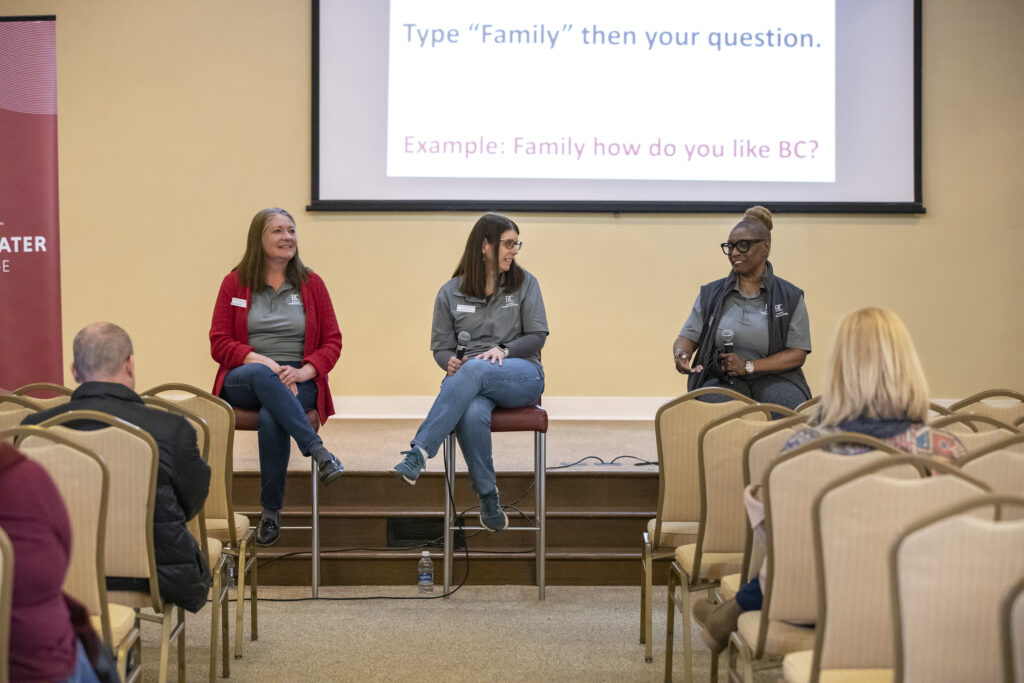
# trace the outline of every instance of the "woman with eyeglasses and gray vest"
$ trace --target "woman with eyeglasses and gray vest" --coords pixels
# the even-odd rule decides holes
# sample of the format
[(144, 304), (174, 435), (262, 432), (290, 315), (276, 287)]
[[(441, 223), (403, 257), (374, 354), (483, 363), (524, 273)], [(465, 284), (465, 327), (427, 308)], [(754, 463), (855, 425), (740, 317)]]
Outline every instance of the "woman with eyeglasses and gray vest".
[(801, 368), (811, 348), (808, 318), (803, 290), (776, 276), (768, 259), (771, 246), (772, 215), (766, 207), (754, 206), (747, 210), (721, 247), (733, 268), (728, 276), (703, 286), (685, 323), (673, 346), (674, 363), (677, 371), (688, 376), (688, 391), (703, 387), (722, 386), (751, 397), (757, 401), (774, 403), (793, 408), (810, 398), (811, 394)]
[(501, 507), (492, 458), (490, 424), (493, 407), (518, 407), (536, 404), (544, 388), (544, 375), (539, 354), (549, 332), (538, 280), (515, 262), (522, 246), (517, 225), (505, 216), (488, 212), (477, 221), (470, 234), (461, 259), (451, 279), (442, 286), (435, 300), (430, 346), (436, 363), (446, 374), (433, 405), (394, 470), (412, 486), (426, 466), (426, 460), (434, 457), (445, 438), (454, 430), (465, 459), (472, 487), (480, 499), (480, 525), (494, 532), (507, 528), (509, 519)]

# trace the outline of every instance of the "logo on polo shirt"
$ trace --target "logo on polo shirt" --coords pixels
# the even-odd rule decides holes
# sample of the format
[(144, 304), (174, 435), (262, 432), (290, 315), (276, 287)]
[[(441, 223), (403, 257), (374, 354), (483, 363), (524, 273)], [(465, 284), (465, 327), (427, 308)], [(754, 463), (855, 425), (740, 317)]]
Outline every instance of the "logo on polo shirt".
[(776, 318), (788, 316), (788, 312), (783, 309), (783, 304), (775, 304), (774, 309), (774, 314)]
[(290, 294), (288, 305), (303, 305), (299, 294), (294, 292)]
[(504, 299), (505, 299), (504, 303), (502, 308), (516, 307), (519, 305), (515, 299), (515, 294), (512, 295), (505, 295)]

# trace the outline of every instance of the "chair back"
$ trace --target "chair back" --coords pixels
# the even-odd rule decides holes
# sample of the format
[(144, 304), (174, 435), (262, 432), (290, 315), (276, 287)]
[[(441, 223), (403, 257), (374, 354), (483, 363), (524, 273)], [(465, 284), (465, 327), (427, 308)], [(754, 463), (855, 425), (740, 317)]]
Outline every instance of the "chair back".
[(1001, 642), (1003, 657), (1003, 670), (1007, 673), (1006, 680), (1016, 683), (1024, 683), (1024, 576), (1007, 592), (1000, 609)]
[(888, 553), (896, 654), (894, 667), (896, 681), (948, 680), (953, 681), (986, 681), (1009, 680), (1010, 672), (1004, 670), (998, 614), (1001, 603), (1009, 591), (1024, 575), (1024, 519), (1000, 520), (999, 511), (1011, 507), (1024, 507), (1024, 496), (989, 494), (952, 504), (915, 521), (899, 534)]
[[(986, 492), (987, 487), (951, 466), (922, 456), (898, 456), (857, 470), (825, 487), (816, 498), (812, 508), (819, 599), (816, 638), (812, 669), (814, 681), (823, 670), (854, 668), (889, 668), (893, 667), (894, 647), (892, 641), (891, 600), (888, 593), (888, 553), (893, 540), (913, 521), (953, 502), (965, 500)], [(896, 473), (905, 476), (914, 469), (936, 471), (940, 476), (897, 478)]]
[[(1018, 434), (996, 442), (972, 452), (959, 463), (961, 470), (986, 483), (994, 492), (1018, 495), (1024, 493), (1024, 434)], [(1004, 513), (1007, 518), (1024, 518), (1024, 509), (1010, 508)]]
[(700, 494), (700, 513), (697, 544), (693, 573), (698, 578), (701, 553), (742, 553), (745, 541), (747, 524), (743, 501), (743, 446), (754, 436), (771, 423), (772, 411), (790, 417), (797, 416), (794, 412), (782, 406), (771, 404), (757, 404), (742, 406), (722, 417), (712, 420), (701, 431), (698, 438), (698, 455)]
[(0, 431), (11, 427), (18, 426), (25, 417), (32, 413), (37, 412), (42, 409), (37, 403), (24, 397), (11, 394), (0, 395)]
[(9, 647), (14, 567), (14, 553), (11, 541), (4, 531), (0, 527), (0, 683), (6, 683), (9, 679)]
[(1020, 428), (986, 415), (966, 413), (960, 413), (940, 417), (931, 421), (930, 426), (954, 433), (963, 444), (968, 452), (973, 451), (997, 441), (1021, 432)]
[[(106, 413), (86, 410), (72, 410), (50, 418), (39, 425), (98, 454), (106, 464), (110, 477), (108, 510), (105, 540), (105, 568), (107, 576), (149, 580), (150, 592), (145, 604), (160, 613), (164, 607), (158, 589), (153, 536), (153, 524), (156, 484), (159, 465), (159, 450), (151, 435), (138, 427)], [(112, 601), (137, 606), (143, 601), (140, 595), (119, 593), (109, 596)], [(34, 437), (29, 436), (20, 441), (28, 447)], [(102, 428), (91, 429), (98, 422)], [(79, 429), (70, 426), (78, 422)]]
[(90, 615), (99, 617), (104, 641), (109, 647), (114, 647), (107, 604), (105, 561), (104, 555), (109, 485), (109, 474), (107, 466), (97, 454), (50, 429), (34, 426), (11, 428), (5, 435), (20, 437), (20, 451), (44, 468), (56, 485), (69, 515), (73, 540), (70, 560), (63, 586), (65, 592), (86, 607)]
[(993, 389), (991, 390), (983, 391), (952, 404), (949, 408), (952, 413), (962, 413), (986, 415), (1011, 425), (1024, 416), (1024, 394), (1008, 389)]
[[(26, 385), (13, 390), (10, 395), (20, 396), (29, 400), (36, 404), (40, 410), (51, 408), (69, 402), (74, 390), (62, 385), (46, 382), (39, 382)], [(41, 398), (33, 394), (47, 394)]]
[(805, 401), (796, 407), (795, 412), (802, 415), (808, 415), (812, 416), (816, 414), (822, 398), (820, 394)]
[(211, 470), (209, 493), (203, 507), (206, 519), (227, 519), (231, 545), (237, 547), (239, 535), (234, 523), (234, 511), (232, 499), (233, 453), (233, 443), (235, 427), (235, 413), (229, 404), (222, 399), (194, 386), (178, 383), (168, 383), (150, 389), (141, 396), (157, 397), (178, 407), (185, 416), (199, 418), (206, 424), (209, 435), (209, 445), (206, 458)]
[[(756, 649), (757, 657), (763, 653), (768, 631), (768, 620), (784, 620), (803, 624), (815, 622), (818, 615), (818, 596), (813, 547), (813, 530), (810, 513), (815, 496), (830, 483), (868, 464), (898, 456), (901, 452), (888, 444), (863, 434), (839, 432), (816, 438), (783, 454), (768, 466), (762, 478), (761, 499), (764, 505), (766, 541), (766, 577), (761, 613), (762, 624)], [(838, 443), (862, 445), (873, 449), (861, 454), (845, 455), (824, 450), (829, 446)], [(918, 476), (914, 468), (907, 468), (910, 476)]]
[[(661, 546), (661, 529), (664, 522), (694, 522), (700, 517), (700, 496), (698, 454), (698, 437), (701, 430), (709, 421), (733, 411), (742, 404), (755, 404), (753, 400), (732, 390), (715, 387), (689, 392), (661, 406), (655, 415), (655, 425), (659, 472), (659, 497), (653, 542), (655, 549)], [(728, 399), (720, 404), (698, 400), (708, 396), (720, 396)]]

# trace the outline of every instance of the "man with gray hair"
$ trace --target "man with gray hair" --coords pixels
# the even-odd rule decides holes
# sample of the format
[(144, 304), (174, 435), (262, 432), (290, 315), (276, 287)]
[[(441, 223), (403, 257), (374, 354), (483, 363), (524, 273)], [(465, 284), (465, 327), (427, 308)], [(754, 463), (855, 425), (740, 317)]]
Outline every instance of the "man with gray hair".
[[(166, 600), (196, 613), (205, 604), (211, 580), (210, 573), (196, 541), (186, 528), (186, 522), (198, 514), (208, 494), (211, 468), (200, 457), (194, 429), (182, 416), (146, 406), (135, 391), (135, 374), (133, 348), (128, 333), (113, 323), (99, 322), (84, 327), (74, 338), (71, 373), (79, 384), (68, 403), (26, 417), (23, 424), (38, 424), (53, 416), (72, 410), (96, 410), (110, 414), (137, 426), (150, 434), (158, 444), (160, 457), (154, 513), (154, 545), (160, 595)], [(149, 591), (149, 587), (129, 578), (107, 577), (108, 589)], [(68, 425), (82, 429), (102, 428), (102, 423), (75, 422)]]

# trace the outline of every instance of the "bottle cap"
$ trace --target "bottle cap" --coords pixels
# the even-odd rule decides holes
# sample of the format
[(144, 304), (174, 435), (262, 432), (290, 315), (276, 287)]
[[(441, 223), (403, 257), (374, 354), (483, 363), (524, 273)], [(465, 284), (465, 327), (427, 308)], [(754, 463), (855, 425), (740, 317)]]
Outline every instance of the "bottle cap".
[(423, 550), (421, 554), (421, 555), (425, 557), (429, 557), (430, 556), (430, 552), (427, 550)]

